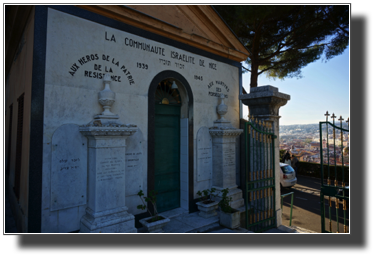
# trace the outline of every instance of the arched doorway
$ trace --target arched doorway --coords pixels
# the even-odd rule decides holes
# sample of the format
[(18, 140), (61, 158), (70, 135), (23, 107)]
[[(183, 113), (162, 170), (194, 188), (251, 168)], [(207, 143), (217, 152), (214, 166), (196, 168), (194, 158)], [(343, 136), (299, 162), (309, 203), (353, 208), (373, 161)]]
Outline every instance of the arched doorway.
[[(191, 88), (186, 80), (181, 74), (171, 71), (164, 71), (155, 76), (150, 85), (148, 97), (148, 147), (147, 188), (148, 192), (152, 190), (158, 191), (157, 202), (158, 212), (168, 211), (177, 208), (181, 208), (190, 211), (193, 198), (193, 115), (193, 100)], [(174, 84), (174, 89), (170, 89)]]
[(180, 207), (180, 147), (181, 98), (178, 89), (172, 89), (173, 82), (172, 79), (165, 79), (158, 84), (155, 94), (155, 145), (154, 149), (155, 155), (154, 172), (154, 190), (157, 191), (157, 205), (158, 212), (168, 211)]

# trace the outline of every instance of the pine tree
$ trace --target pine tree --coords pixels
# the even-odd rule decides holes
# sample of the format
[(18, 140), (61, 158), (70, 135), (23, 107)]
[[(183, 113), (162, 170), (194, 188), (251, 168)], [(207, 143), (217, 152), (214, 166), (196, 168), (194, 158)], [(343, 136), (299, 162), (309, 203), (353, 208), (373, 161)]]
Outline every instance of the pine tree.
[(322, 58), (326, 61), (338, 55), (342, 54), (349, 44), (349, 5), (343, 5), (264, 5), (242, 6), (230, 5), (228, 6), (213, 6), (252, 54), (246, 61), (250, 66), (251, 77), (250, 87), (258, 87), (258, 76), (264, 73), (267, 77), (281, 79), (295, 77), (301, 78), (301, 69), (310, 63)]

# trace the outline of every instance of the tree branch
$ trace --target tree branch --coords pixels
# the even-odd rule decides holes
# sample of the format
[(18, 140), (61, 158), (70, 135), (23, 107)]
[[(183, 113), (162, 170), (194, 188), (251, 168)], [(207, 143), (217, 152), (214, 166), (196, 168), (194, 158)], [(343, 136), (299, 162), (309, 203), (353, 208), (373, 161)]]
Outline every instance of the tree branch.
[(349, 32), (342, 28), (339, 24), (340, 23), (336, 23), (331, 17), (328, 13), (323, 10), (322, 11), (325, 17), (339, 29), (347, 36), (349, 36)]
[[(261, 47), (261, 49), (266, 48), (264, 47), (269, 47), (275, 44), (282, 42), (285, 38), (291, 34), (295, 34), (296, 32), (297, 31), (302, 28), (309, 25), (318, 20), (320, 19), (318, 18), (316, 18), (312, 20), (307, 22), (307, 23), (293, 29), (289, 31), (276, 41), (271, 43), (269, 43), (266, 45)], [(283, 45), (285, 46), (288, 44)]]

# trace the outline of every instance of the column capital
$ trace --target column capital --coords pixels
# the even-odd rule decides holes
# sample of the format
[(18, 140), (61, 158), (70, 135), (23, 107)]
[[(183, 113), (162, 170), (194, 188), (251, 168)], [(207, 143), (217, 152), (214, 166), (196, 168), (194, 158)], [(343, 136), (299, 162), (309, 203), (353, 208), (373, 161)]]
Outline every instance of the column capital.
[(209, 132), (212, 137), (233, 137), (235, 138), (239, 136), (244, 131), (241, 129), (222, 129), (214, 127), (213, 127), (209, 129)]
[(96, 120), (86, 125), (80, 126), (79, 129), (80, 133), (87, 137), (108, 136), (130, 136), (134, 134), (138, 129), (136, 125), (131, 125), (115, 124), (103, 125), (97, 121), (99, 121), (100, 120)]
[(285, 105), (290, 98), (290, 95), (278, 92), (278, 88), (269, 85), (265, 85), (267, 86), (252, 87), (249, 94), (244, 94), (239, 96), (239, 98), (243, 104), (248, 105), (250, 114), (258, 118), (268, 118), (266, 119), (275, 118), (279, 117), (279, 108)]

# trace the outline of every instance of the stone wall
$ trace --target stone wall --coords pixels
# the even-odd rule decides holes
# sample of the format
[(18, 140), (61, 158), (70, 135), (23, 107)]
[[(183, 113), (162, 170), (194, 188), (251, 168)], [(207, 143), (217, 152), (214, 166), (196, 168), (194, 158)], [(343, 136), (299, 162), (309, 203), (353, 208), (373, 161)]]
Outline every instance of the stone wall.
[[(29, 17), (24, 31), (18, 44), (18, 48), (8, 75), (6, 76), (5, 95), (5, 103), (4, 108), (6, 112), (5, 140), (6, 144), (6, 150), (5, 160), (6, 168), (8, 172), (6, 188), (9, 188), (10, 202), (13, 213), (16, 217), (17, 227), (19, 232), (26, 232), (28, 227), (28, 186), (29, 164), (30, 142), (30, 124), (31, 94), (32, 72), (34, 33), (34, 11), (32, 11)], [(18, 109), (18, 98), (24, 93), (24, 100), (23, 123), (20, 182), (20, 196), (18, 202), (15, 195), (14, 190), (16, 165), (16, 148), (17, 142), (16, 137), (17, 133)], [(10, 107), (12, 105), (12, 131), (9, 135), (10, 115)]]
[[(74, 223), (84, 214), (85, 204), (79, 204), (70, 208), (56, 209), (51, 206), (52, 167), (52, 139), (56, 130), (64, 124), (73, 124), (79, 126), (89, 122), (103, 110), (98, 102), (98, 92), (103, 89), (103, 76), (107, 73), (111, 75), (110, 87), (116, 94), (116, 100), (110, 111), (118, 115), (122, 124), (135, 124), (139, 130), (133, 138), (140, 142), (140, 146), (129, 142), (130, 146), (138, 151), (129, 151), (125, 154), (140, 155), (138, 163), (133, 159), (127, 159), (135, 168), (135, 178), (126, 183), (126, 206), (133, 215), (144, 212), (135, 208), (140, 201), (135, 194), (142, 188), (146, 194), (147, 189), (148, 95), (151, 82), (156, 75), (163, 71), (170, 70), (181, 74), (187, 81), (191, 87), (193, 95), (193, 118), (194, 156), (196, 148), (196, 136), (200, 127), (210, 127), (217, 118), (216, 110), (219, 94), (224, 93), (229, 110), (226, 117), (234, 127), (239, 127), (239, 103), (238, 99), (239, 71), (237, 67), (158, 42), (127, 32), (123, 28), (117, 29), (76, 17), (56, 10), (48, 9), (47, 43), (45, 83), (43, 169), (42, 232), (66, 232), (78, 230)], [(210, 178), (199, 182), (194, 174), (194, 191), (211, 187)], [(75, 219), (71, 225), (62, 225), (69, 219)], [(194, 158), (194, 173), (197, 165)]]

